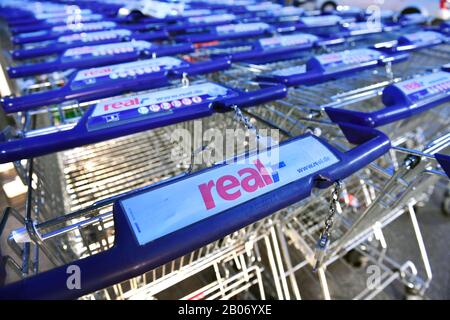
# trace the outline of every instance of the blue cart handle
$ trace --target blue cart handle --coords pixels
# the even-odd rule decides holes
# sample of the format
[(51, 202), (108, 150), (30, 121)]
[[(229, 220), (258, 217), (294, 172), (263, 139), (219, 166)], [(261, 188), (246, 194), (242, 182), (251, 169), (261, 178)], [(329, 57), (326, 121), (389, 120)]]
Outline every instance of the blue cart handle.
[(228, 40), (249, 38), (270, 34), (272, 29), (258, 29), (260, 30), (255, 30), (243, 32), (232, 32), (223, 34), (215, 33), (215, 32), (199, 34), (188, 34), (176, 36), (175, 40), (179, 42), (186, 42), (199, 43), (215, 41), (224, 41)]
[[(80, 40), (66, 43), (55, 41), (46, 45), (46, 46), (28, 49), (18, 49), (12, 51), (12, 56), (14, 60), (21, 60), (35, 58), (49, 55), (60, 54), (67, 50), (67, 49), (90, 45), (99, 45), (117, 42), (137, 40), (151, 41), (168, 39), (168, 33), (165, 31), (159, 31), (133, 34), (127, 30), (123, 29), (119, 29), (115, 30), (103, 31), (97, 33), (105, 34), (109, 33), (116, 36), (108, 39), (101, 39), (89, 41), (84, 41)], [(130, 33), (128, 34), (120, 35), (120, 31), (127, 31)], [(98, 32), (90, 33), (92, 36)]]
[(265, 22), (258, 22), (233, 23), (217, 26), (215, 28), (203, 33), (196, 33), (181, 35), (174, 38), (178, 41), (190, 41), (198, 43), (201, 42), (205, 42), (217, 40), (229, 40), (241, 38), (248, 38), (257, 36), (265, 34), (271, 34), (275, 31), (273, 27)]
[[(200, 23), (180, 22), (182, 23), (169, 25), (166, 28), (169, 33), (183, 33), (187, 31), (185, 30), (198, 30), (210, 28), (221, 25), (230, 24), (228, 23), (233, 23), (238, 18), (236, 17), (232, 20), (230, 15), (230, 19), (226, 19), (215, 21)], [(202, 17), (193, 17), (192, 19), (196, 18), (200, 19)]]
[[(102, 101), (90, 107), (76, 125), (70, 129), (0, 143), (0, 163), (4, 163), (34, 157), (111, 139), (190, 120), (209, 116), (216, 112), (224, 112), (231, 111), (233, 106), (248, 107), (282, 98), (287, 95), (287, 88), (282, 85), (276, 85), (254, 91), (244, 92), (216, 84), (208, 83), (193, 84), (188, 87), (169, 89), (132, 96), (118, 97)], [(158, 95), (160, 100), (155, 99)]]
[(312, 43), (307, 45), (302, 45), (285, 47), (279, 48), (272, 50), (260, 50), (256, 49), (251, 51), (239, 52), (227, 55), (232, 62), (241, 62), (246, 61), (250, 62), (255, 59), (274, 59), (287, 54), (294, 53), (312, 48), (313, 47)]
[(117, 24), (111, 21), (105, 21), (101, 22), (87, 23), (82, 25), (77, 29), (72, 29), (68, 28), (65, 30), (45, 30), (29, 33), (17, 34), (12, 37), (12, 42), (17, 45), (21, 45), (31, 43), (41, 42), (53, 40), (57, 39), (62, 36), (64, 36), (86, 32), (96, 32), (120, 29), (126, 29), (134, 32), (137, 31), (151, 31), (155, 32), (162, 31), (166, 34), (168, 33), (162, 28), (157, 26), (146, 24)]
[[(180, 59), (169, 57), (144, 60), (122, 64), (114, 65), (91, 69), (83, 70), (73, 73), (65, 86), (61, 88), (19, 97), (7, 97), (0, 99), (0, 104), (6, 113), (12, 113), (22, 111), (27, 111), (36, 108), (49, 105), (62, 103), (66, 101), (76, 101), (79, 103), (113, 96), (128, 92), (134, 92), (167, 86), (172, 78), (180, 78), (185, 75), (192, 76), (214, 72), (227, 69), (231, 66), (231, 62), (227, 59), (216, 59), (192, 64)], [(146, 70), (145, 74), (140, 75), (136, 73), (135, 69)], [(78, 80), (79, 77), (85, 77), (86, 74), (90, 76), (84, 80)], [(125, 73), (125, 78), (120, 78), (120, 73)], [(127, 75), (128, 70), (132, 72), (132, 75)], [(89, 82), (96, 80), (93, 84)], [(159, 71), (154, 71), (155, 67)], [(100, 75), (99, 79), (95, 75)]]
[(332, 121), (337, 122), (349, 122), (366, 126), (377, 127), (398, 121), (402, 119), (408, 118), (430, 109), (441, 105), (446, 102), (450, 101), (450, 72), (440, 71), (424, 76), (419, 79), (412, 79), (389, 85), (383, 91), (382, 97), (385, 107), (379, 110), (372, 112), (362, 112), (345, 109), (329, 107), (324, 109)]
[[(10, 78), (17, 78), (49, 73), (57, 71), (62, 71), (70, 69), (82, 69), (138, 60), (141, 57), (152, 57), (153, 54), (158, 57), (193, 52), (194, 48), (191, 43), (162, 46), (152, 45), (148, 48), (135, 48), (130, 52), (116, 54), (111, 52), (104, 55), (99, 55), (95, 56), (91, 53), (85, 57), (81, 56), (77, 59), (67, 59), (64, 55), (60, 58), (49, 62), (22, 65), (8, 68), (7, 71)], [(136, 41), (134, 42), (126, 42), (114, 44), (108, 44), (96, 46), (80, 47), (80, 49), (87, 48), (92, 48), (92, 51), (99, 50), (103, 47), (124, 46), (131, 46), (137, 43), (141, 43), (144, 41)], [(65, 51), (74, 50), (79, 48), (73, 48)]]
[(355, 72), (366, 70), (382, 66), (388, 63), (397, 63), (405, 60), (409, 57), (408, 54), (401, 54), (387, 55), (373, 49), (362, 48), (321, 55), (309, 59), (306, 64), (282, 69), (275, 70), (271, 73), (259, 75), (256, 80), (271, 82), (282, 83), (287, 86), (312, 85), (344, 77), (353, 76)]
[(252, 45), (252, 49), (248, 51), (239, 52), (228, 54), (221, 54), (211, 55), (214, 57), (227, 56), (232, 62), (240, 62), (242, 61), (252, 63), (260, 61), (264, 63), (270, 61), (277, 61), (286, 59), (286, 55), (290, 55), (293, 54), (316, 47), (324, 46), (325, 44), (330, 46), (339, 44), (345, 41), (345, 38), (329, 37), (325, 38), (310, 34), (300, 33), (295, 33), (288, 35), (281, 35), (268, 38), (263, 38), (251, 44)]
[[(59, 26), (66, 25), (66, 22), (61, 21), (56, 23), (41, 22), (33, 24), (14, 26), (16, 27), (11, 27), (10, 30), (12, 34), (25, 33), (38, 31), (43, 30), (49, 30), (53, 28), (54, 27)], [(85, 23), (103, 21), (101, 20), (106, 19), (100, 15), (96, 14), (90, 17), (86, 17), (81, 20), (80, 23)]]
[(179, 77), (183, 76), (184, 73), (188, 75), (188, 76), (192, 76), (210, 73), (219, 71), (227, 69), (231, 66), (231, 61), (226, 58), (219, 58), (217, 59), (212, 59), (207, 61), (203, 61), (191, 64), (188, 66), (174, 69), (170, 70), (170, 74)]
[(398, 38), (398, 40), (391, 41), (379, 43), (373, 46), (375, 49), (390, 53), (401, 52), (407, 52), (430, 47), (443, 44), (449, 42), (449, 38), (444, 34), (439, 31), (425, 30), (409, 34), (404, 35)]
[[(9, 299), (72, 299), (126, 280), (149, 271), (270, 215), (279, 210), (309, 197), (313, 188), (326, 188), (336, 180), (345, 179), (389, 151), (390, 143), (385, 135), (375, 129), (346, 124), (340, 124), (344, 133), (356, 147), (347, 152), (341, 152), (323, 140), (311, 135), (304, 135), (283, 143), (277, 147), (279, 154), (278, 161), (273, 163), (266, 157), (267, 151), (245, 155), (239, 158), (237, 164), (222, 164), (148, 188), (124, 196), (115, 201), (113, 208), (115, 235), (115, 245), (110, 249), (33, 276), (0, 288), (0, 298)], [(81, 272), (80, 289), (69, 289), (67, 285), (69, 266), (77, 266)], [(226, 197), (231, 190), (222, 190), (216, 194), (211, 192), (211, 188), (222, 188), (225, 180), (232, 178), (235, 183), (233, 197)], [(259, 189), (251, 188), (241, 179), (242, 169), (259, 181)], [(189, 206), (179, 198), (180, 191), (190, 198)], [(165, 206), (160, 202), (163, 198), (167, 200)]]

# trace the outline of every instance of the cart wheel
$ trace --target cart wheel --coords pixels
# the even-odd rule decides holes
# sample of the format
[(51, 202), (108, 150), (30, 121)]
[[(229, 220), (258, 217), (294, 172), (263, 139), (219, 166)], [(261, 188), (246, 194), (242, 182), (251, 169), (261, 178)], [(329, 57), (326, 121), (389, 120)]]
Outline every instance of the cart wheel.
[(443, 201), (442, 204), (442, 211), (446, 216), (450, 217), (450, 196), (446, 196)]
[(420, 294), (416, 288), (412, 288), (408, 286), (405, 286), (405, 299), (408, 300), (424, 300), (424, 298), (422, 294)]
[(1, 286), (5, 285), (6, 281), (6, 257), (3, 257), (1, 251), (0, 252), (0, 286)]
[(356, 268), (362, 268), (366, 266), (368, 262), (368, 261), (367, 257), (366, 257), (359, 252), (355, 250), (351, 250), (344, 256), (344, 260), (352, 266)]
[(335, 3), (331, 1), (324, 3), (321, 8), (322, 13), (329, 13), (335, 11), (337, 7)]

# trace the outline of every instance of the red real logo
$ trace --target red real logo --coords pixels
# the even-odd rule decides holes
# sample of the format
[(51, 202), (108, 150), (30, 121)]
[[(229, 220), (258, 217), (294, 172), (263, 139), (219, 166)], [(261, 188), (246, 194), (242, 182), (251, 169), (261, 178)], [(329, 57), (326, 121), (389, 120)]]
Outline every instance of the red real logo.
[(216, 181), (212, 180), (202, 184), (198, 185), (199, 190), (206, 208), (208, 210), (215, 208), (216, 204), (213, 193), (214, 187), (218, 196), (218, 197), (227, 201), (232, 201), (241, 197), (243, 193), (251, 193), (270, 185), (279, 181), (278, 173), (276, 171), (270, 174), (259, 159), (254, 161), (254, 167), (243, 168), (237, 172), (237, 176), (233, 175), (226, 175), (219, 177)]

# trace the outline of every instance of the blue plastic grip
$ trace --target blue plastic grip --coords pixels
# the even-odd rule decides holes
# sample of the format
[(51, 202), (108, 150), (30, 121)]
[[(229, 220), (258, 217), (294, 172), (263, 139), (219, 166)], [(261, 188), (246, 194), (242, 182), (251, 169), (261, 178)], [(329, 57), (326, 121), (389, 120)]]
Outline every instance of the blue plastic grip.
[(191, 64), (184, 67), (179, 67), (166, 71), (162, 71), (138, 76), (134, 79), (117, 79), (105, 83), (95, 84), (82, 88), (71, 89), (71, 84), (76, 73), (71, 76), (67, 84), (63, 88), (17, 97), (6, 97), (1, 99), (0, 103), (6, 113), (10, 113), (30, 110), (34, 108), (60, 103), (71, 100), (79, 102), (84, 102), (116, 95), (129, 91), (133, 92), (167, 86), (171, 77), (180, 78), (184, 74), (192, 76), (223, 70), (231, 67), (231, 62), (227, 59), (222, 58)]
[(112, 64), (137, 60), (139, 57), (144, 56), (151, 57), (153, 53), (158, 57), (193, 52), (194, 48), (192, 44), (186, 43), (184, 44), (180, 44), (168, 46), (159, 46), (149, 50), (137, 51), (102, 57), (90, 57), (82, 59), (64, 62), (59, 59), (52, 61), (33, 64), (27, 64), (8, 68), (7, 71), (10, 78), (17, 78), (49, 73), (56, 71), (62, 71), (70, 69), (81, 69), (93, 67), (97, 67)]
[(261, 75), (256, 78), (260, 81), (264, 81), (282, 83), (289, 87), (303, 85), (312, 85), (325, 82), (331, 80), (351, 76), (356, 72), (357, 72), (381, 66), (388, 62), (397, 63), (406, 60), (409, 56), (406, 54), (397, 54), (390, 56), (386, 56), (379, 59), (375, 59), (361, 63), (347, 66), (341, 68), (326, 70), (317, 58), (312, 58), (307, 61), (304, 72), (292, 73), (288, 75), (279, 75), (275, 74)]
[(259, 30), (255, 30), (244, 32), (232, 32), (225, 34), (220, 34), (213, 32), (209, 33), (197, 34), (187, 34), (174, 37), (176, 41), (183, 42), (187, 42), (198, 43), (214, 41), (220, 41), (238, 39), (248, 38), (263, 35), (268, 33), (268, 30), (261, 29)]
[(149, 41), (160, 40), (164, 40), (168, 38), (168, 35), (166, 31), (157, 31), (153, 32), (141, 33), (133, 34), (128, 37), (121, 37), (117, 36), (116, 38), (102, 40), (88, 41), (90, 42), (77, 41), (66, 43), (55, 42), (42, 47), (40, 47), (29, 49), (20, 49), (12, 51), (12, 55), (13, 59), (17, 60), (21, 60), (62, 53), (66, 50), (72, 48), (89, 45), (98, 45), (118, 42), (134, 40), (145, 40)]
[(181, 68), (170, 70), (170, 74), (178, 76), (182, 76), (184, 72), (188, 75), (192, 76), (209, 73), (215, 72), (227, 69), (227, 68), (231, 67), (231, 61), (226, 58), (218, 58), (216, 59), (212, 59), (207, 61), (203, 61), (192, 64), (185, 68)]
[(88, 125), (89, 119), (95, 108), (94, 104), (83, 116), (74, 128), (68, 130), (55, 132), (38, 136), (28, 137), (1, 143), (0, 144), (0, 163), (5, 163), (22, 159), (30, 158), (94, 143), (112, 139), (123, 136), (198, 118), (209, 116), (215, 112), (223, 112), (230, 111), (230, 107), (234, 105), (241, 107), (247, 107), (286, 97), (287, 89), (281, 84), (272, 86), (248, 92), (241, 92), (234, 90), (237, 94), (237, 97), (232, 97), (218, 98), (213, 101), (205, 101), (195, 107), (176, 109), (174, 112), (157, 117), (142, 118), (138, 121), (125, 122), (115, 125), (104, 127), (100, 129), (89, 130)]
[[(423, 90), (428, 90), (427, 85), (421, 84), (420, 83), (427, 80), (427, 75), (418, 79), (416, 84), (414, 79), (387, 86), (383, 91), (382, 97), (385, 107), (379, 110), (372, 112), (364, 112), (338, 108), (328, 107), (324, 109), (333, 122), (349, 122), (371, 127), (377, 127), (408, 118), (450, 101), (449, 89), (436, 97), (431, 96), (432, 99), (427, 100), (426, 92), (425, 94), (419, 86), (416, 90), (417, 94), (426, 99), (420, 102), (420, 98), (413, 98), (419, 100), (412, 100), (399, 87), (402, 83), (414, 81), (413, 85), (421, 86)], [(448, 73), (447, 88), (450, 83), (450, 73)], [(439, 74), (447, 75), (443, 72), (429, 75), (428, 77)], [(436, 79), (430, 83), (436, 83)], [(447, 79), (444, 75), (443, 80)], [(444, 86), (438, 84), (441, 88)]]
[(282, 57), (287, 54), (297, 53), (297, 52), (309, 49), (313, 46), (311, 45), (301, 45), (297, 46), (291, 46), (270, 50), (254, 50), (234, 53), (227, 56), (234, 62), (252, 62), (256, 59), (266, 59), (271, 60), (276, 59)]

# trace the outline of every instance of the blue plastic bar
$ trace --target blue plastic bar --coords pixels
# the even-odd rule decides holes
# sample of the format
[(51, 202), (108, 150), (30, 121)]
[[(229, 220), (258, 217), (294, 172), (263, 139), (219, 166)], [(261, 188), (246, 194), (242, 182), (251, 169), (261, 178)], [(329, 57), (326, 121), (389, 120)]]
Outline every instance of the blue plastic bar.
[(161, 90), (157, 92), (120, 97), (104, 100), (90, 107), (75, 126), (69, 129), (0, 143), (0, 163), (4, 163), (34, 157), (115, 138), (139, 132), (212, 115), (213, 113), (230, 111), (232, 106), (236, 105), (243, 108), (253, 106), (285, 97), (288, 89), (282, 85), (273, 85), (254, 91), (244, 92), (217, 84), (207, 82), (186, 87)]
[(450, 72), (444, 71), (440, 71), (392, 84), (388, 86), (383, 90), (382, 99), (385, 107), (379, 110), (372, 112), (364, 112), (337, 108), (327, 107), (325, 110), (330, 118), (336, 122), (344, 121), (372, 127), (377, 127), (408, 118), (450, 101)]
[(0, 99), (0, 103), (6, 113), (11, 113), (30, 110), (39, 107), (61, 103), (72, 100), (82, 102), (109, 97), (129, 92), (135, 92), (148, 89), (162, 87), (168, 85), (170, 80), (176, 78), (181, 78), (184, 74), (191, 76), (223, 70), (231, 66), (231, 62), (227, 59), (216, 59), (192, 64), (184, 60), (172, 57), (161, 57), (159, 58), (142, 60), (120, 64), (109, 65), (102, 67), (87, 69), (76, 72), (70, 76), (68, 82), (61, 88), (27, 95), (18, 97), (7, 97)]
[(95, 46), (86, 46), (68, 49), (58, 58), (52, 61), (33, 64), (27, 64), (13, 67), (9, 67), (7, 71), (10, 78), (17, 78), (73, 69), (81, 69), (137, 60), (140, 58), (156, 56), (166, 56), (187, 53), (194, 51), (193, 45), (188, 43), (182, 44), (175, 44), (166, 46), (153, 44), (146, 41), (134, 41), (130, 42), (125, 42), (99, 45)]
[(306, 64), (276, 70), (271, 73), (258, 76), (257, 79), (270, 82), (282, 83), (288, 86), (311, 85), (347, 76), (351, 76), (356, 72), (381, 66), (389, 62), (396, 63), (404, 60), (408, 58), (408, 54), (399, 54), (389, 55), (373, 49), (365, 48), (361, 48), (326, 54), (316, 56), (308, 60)]
[(83, 46), (96, 45), (141, 40), (147, 41), (164, 40), (168, 40), (168, 33), (165, 31), (157, 31), (141, 33), (132, 32), (127, 29), (112, 29), (114, 30), (101, 31), (86, 33), (81, 33), (62, 36), (57, 39), (58, 40), (47, 42), (44, 46), (28, 49), (18, 49), (12, 51), (12, 57), (16, 60), (20, 60), (40, 57), (49, 55), (60, 54), (69, 49)]

